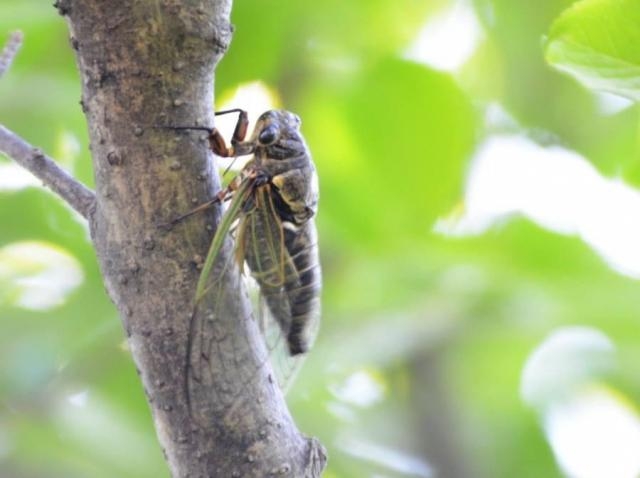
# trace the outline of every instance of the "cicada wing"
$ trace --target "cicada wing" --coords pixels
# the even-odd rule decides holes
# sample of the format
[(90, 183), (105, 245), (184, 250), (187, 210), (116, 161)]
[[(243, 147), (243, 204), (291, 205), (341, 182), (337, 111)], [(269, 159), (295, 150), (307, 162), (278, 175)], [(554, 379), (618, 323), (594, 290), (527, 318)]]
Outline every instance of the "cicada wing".
[(300, 355), (292, 356), (290, 352), (286, 336), (272, 314), (263, 296), (260, 295), (256, 309), (260, 327), (268, 350), (271, 364), (277, 382), (284, 394), (287, 394), (295, 380), (304, 363), (305, 355)]
[(241, 182), (228, 208), (219, 224), (206, 256), (197, 284), (195, 301), (197, 305), (209, 288), (215, 285), (217, 277), (213, 277), (213, 282), (211, 279), (212, 268), (219, 255), (225, 240), (233, 224), (242, 212), (244, 205), (252, 193), (254, 181), (251, 179), (247, 179)]
[[(203, 426), (212, 426), (221, 415), (232, 407), (241, 392), (244, 385), (216, 376), (226, 369), (233, 369), (238, 358), (234, 351), (235, 333), (228, 337), (237, 317), (247, 315), (248, 311), (237, 310), (240, 305), (234, 296), (224, 292), (242, 287), (242, 279), (234, 261), (230, 232), (232, 226), (237, 219), (242, 220), (243, 206), (251, 196), (254, 182), (247, 180), (241, 184), (234, 196), (217, 229), (204, 264), (199, 278), (191, 320), (188, 355), (187, 386), (190, 411), (194, 419)], [(210, 358), (215, 356), (223, 363), (212, 363)]]
[(282, 221), (276, 210), (271, 194), (271, 186), (267, 184), (256, 188), (254, 195), (254, 208), (245, 215), (242, 232), (237, 239), (243, 243), (244, 257), (259, 288), (260, 298), (256, 306), (259, 324), (263, 333), (277, 380), (284, 392), (288, 390), (303, 362), (303, 356), (292, 356), (288, 340), (288, 336), (292, 321), (290, 296), (287, 289), (299, 282), (299, 275), (288, 249), (285, 238), (286, 232)]
[(254, 206), (251, 210), (247, 211), (238, 241), (242, 244), (245, 259), (265, 301), (273, 317), (284, 332), (289, 330), (291, 319), (290, 306), (285, 287), (287, 280), (295, 280), (296, 272), (286, 249), (282, 222), (274, 206), (271, 196), (271, 186), (267, 184), (256, 188), (253, 196)]

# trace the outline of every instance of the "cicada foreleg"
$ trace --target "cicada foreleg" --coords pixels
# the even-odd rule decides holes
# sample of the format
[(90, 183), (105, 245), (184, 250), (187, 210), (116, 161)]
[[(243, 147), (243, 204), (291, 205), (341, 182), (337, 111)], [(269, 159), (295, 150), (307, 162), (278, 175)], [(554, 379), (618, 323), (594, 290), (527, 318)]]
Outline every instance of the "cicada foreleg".
[[(205, 130), (209, 132), (209, 143), (211, 151), (215, 154), (222, 157), (235, 157), (254, 153), (255, 145), (251, 142), (244, 142), (248, 128), (248, 116), (247, 112), (241, 109), (231, 109), (213, 113), (217, 116), (232, 113), (238, 113), (238, 120), (235, 127), (231, 141), (231, 146), (227, 146), (225, 140), (216, 128), (175, 126), (170, 128), (178, 130)], [(198, 206), (192, 210), (160, 226), (168, 229), (185, 219), (197, 213), (205, 210), (218, 203), (223, 202), (231, 198), (234, 191), (238, 189), (241, 180), (238, 176), (224, 189), (218, 192), (214, 198)]]
[(191, 216), (197, 213), (205, 210), (218, 203), (220, 203), (226, 200), (230, 197), (228, 194), (227, 187), (221, 191), (212, 199), (198, 206), (192, 210), (184, 214), (173, 219), (167, 223), (159, 225), (167, 230), (171, 228), (178, 223)]
[(238, 119), (231, 140), (231, 146), (228, 147), (223, 137), (216, 128), (212, 129), (209, 136), (209, 142), (211, 150), (217, 155), (221, 157), (234, 157), (248, 155), (253, 153), (256, 145), (252, 142), (244, 142), (247, 134), (249, 121), (247, 112), (241, 109), (231, 109), (215, 112), (216, 116), (233, 113), (238, 113)]

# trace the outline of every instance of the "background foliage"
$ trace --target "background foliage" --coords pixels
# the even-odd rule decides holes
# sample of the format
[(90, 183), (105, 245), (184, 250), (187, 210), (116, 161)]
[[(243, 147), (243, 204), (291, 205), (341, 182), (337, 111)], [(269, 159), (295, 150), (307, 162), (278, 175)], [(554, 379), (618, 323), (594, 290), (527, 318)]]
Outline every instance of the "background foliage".
[[(640, 92), (639, 0), (606, 0), (513, 2), (508, 0), (366, 0), (313, 2), (245, 0), (235, 2), (233, 17), (236, 31), (230, 51), (218, 68), (216, 90), (221, 100), (237, 94), (235, 107), (252, 108), (244, 92), (250, 83), (269, 100), (299, 114), (321, 178), (321, 206), (318, 218), (325, 285), (321, 336), (288, 400), (303, 431), (319, 437), (331, 453), (326, 477), (628, 477), (639, 476), (640, 424), (635, 408), (640, 404), (637, 260), (639, 201), (634, 187), (639, 181), (636, 101)], [(115, 310), (106, 297), (84, 224), (61, 202), (0, 157), (0, 409), (0, 475), (10, 477), (149, 477), (168, 476)], [(79, 104), (80, 85), (64, 21), (46, 1), (4, 0), (0, 5), (0, 39), (16, 28), (25, 32), (25, 43), (10, 73), (0, 80), (0, 121), (58, 159), (83, 182), (93, 184), (85, 124)], [(480, 170), (491, 185), (479, 195)], [(496, 154), (504, 145), (514, 145), (513, 154)], [(485, 169), (493, 159), (501, 159), (502, 168)]]

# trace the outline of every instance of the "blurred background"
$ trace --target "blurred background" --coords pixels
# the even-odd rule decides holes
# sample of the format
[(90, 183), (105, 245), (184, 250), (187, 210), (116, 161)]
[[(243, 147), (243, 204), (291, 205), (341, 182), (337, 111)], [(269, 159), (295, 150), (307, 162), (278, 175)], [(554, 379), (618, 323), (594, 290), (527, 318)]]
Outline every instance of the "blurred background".
[[(640, 275), (640, 211), (637, 107), (625, 97), (591, 90), (545, 63), (545, 44), (553, 21), (574, 2), (567, 0), (510, 1), (506, 0), (368, 0), (305, 2), (290, 0), (238, 0), (233, 9), (234, 40), (216, 75), (217, 106), (248, 108), (253, 119), (268, 107), (285, 107), (299, 114), (320, 175), (321, 199), (318, 220), (324, 278), (323, 319), (319, 340), (287, 398), (300, 429), (325, 443), (330, 457), (325, 477), (631, 478), (640, 476), (640, 337), (638, 333), (638, 279)], [(0, 162), (0, 477), (169, 477), (115, 309), (105, 295), (85, 223), (34, 179), (4, 157)], [(86, 126), (79, 104), (80, 84), (64, 21), (47, 0), (3, 0), (0, 6), (0, 42), (15, 28), (24, 31), (24, 45), (9, 73), (0, 80), (0, 122), (52, 156), (86, 184), (93, 185)]]

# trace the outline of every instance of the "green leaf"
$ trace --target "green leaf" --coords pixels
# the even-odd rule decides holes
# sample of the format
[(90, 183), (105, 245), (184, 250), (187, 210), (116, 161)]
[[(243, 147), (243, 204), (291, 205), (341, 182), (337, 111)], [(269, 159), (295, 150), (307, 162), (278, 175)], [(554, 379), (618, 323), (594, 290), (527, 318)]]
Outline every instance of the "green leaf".
[(343, 82), (325, 80), (309, 91), (303, 102), (295, 107), (304, 119), (303, 130), (314, 156), (321, 180), (321, 208), (319, 218), (322, 227), (335, 227), (335, 235), (342, 240), (351, 238), (359, 244), (367, 243), (385, 250), (389, 244), (402, 237), (423, 240), (427, 237), (435, 219), (452, 207), (462, 188), (463, 173), (474, 142), (476, 118), (469, 100), (449, 76), (414, 63), (394, 58), (387, 58), (353, 74)]
[[(235, 29), (233, 40), (216, 75), (216, 87), (219, 92), (238, 84), (258, 79), (280, 87), (283, 91), (283, 96), (293, 96), (304, 81), (320, 72), (333, 72), (346, 63), (367, 60), (372, 61), (395, 54), (404, 48), (415, 36), (425, 21), (429, 12), (435, 9), (442, 0), (427, 2), (412, 0), (391, 1), (387, 0), (356, 0), (349, 2), (330, 0), (326, 2), (275, 2), (271, 0), (244, 0), (233, 5), (232, 18)], [(357, 28), (345, 28), (345, 25), (357, 25)]]
[(607, 91), (636, 100), (640, 100), (640, 51), (637, 47), (640, 42), (640, 0), (584, 0), (576, 3), (562, 14), (552, 25), (546, 45), (546, 59), (552, 66), (573, 76), (586, 86), (592, 89)]

